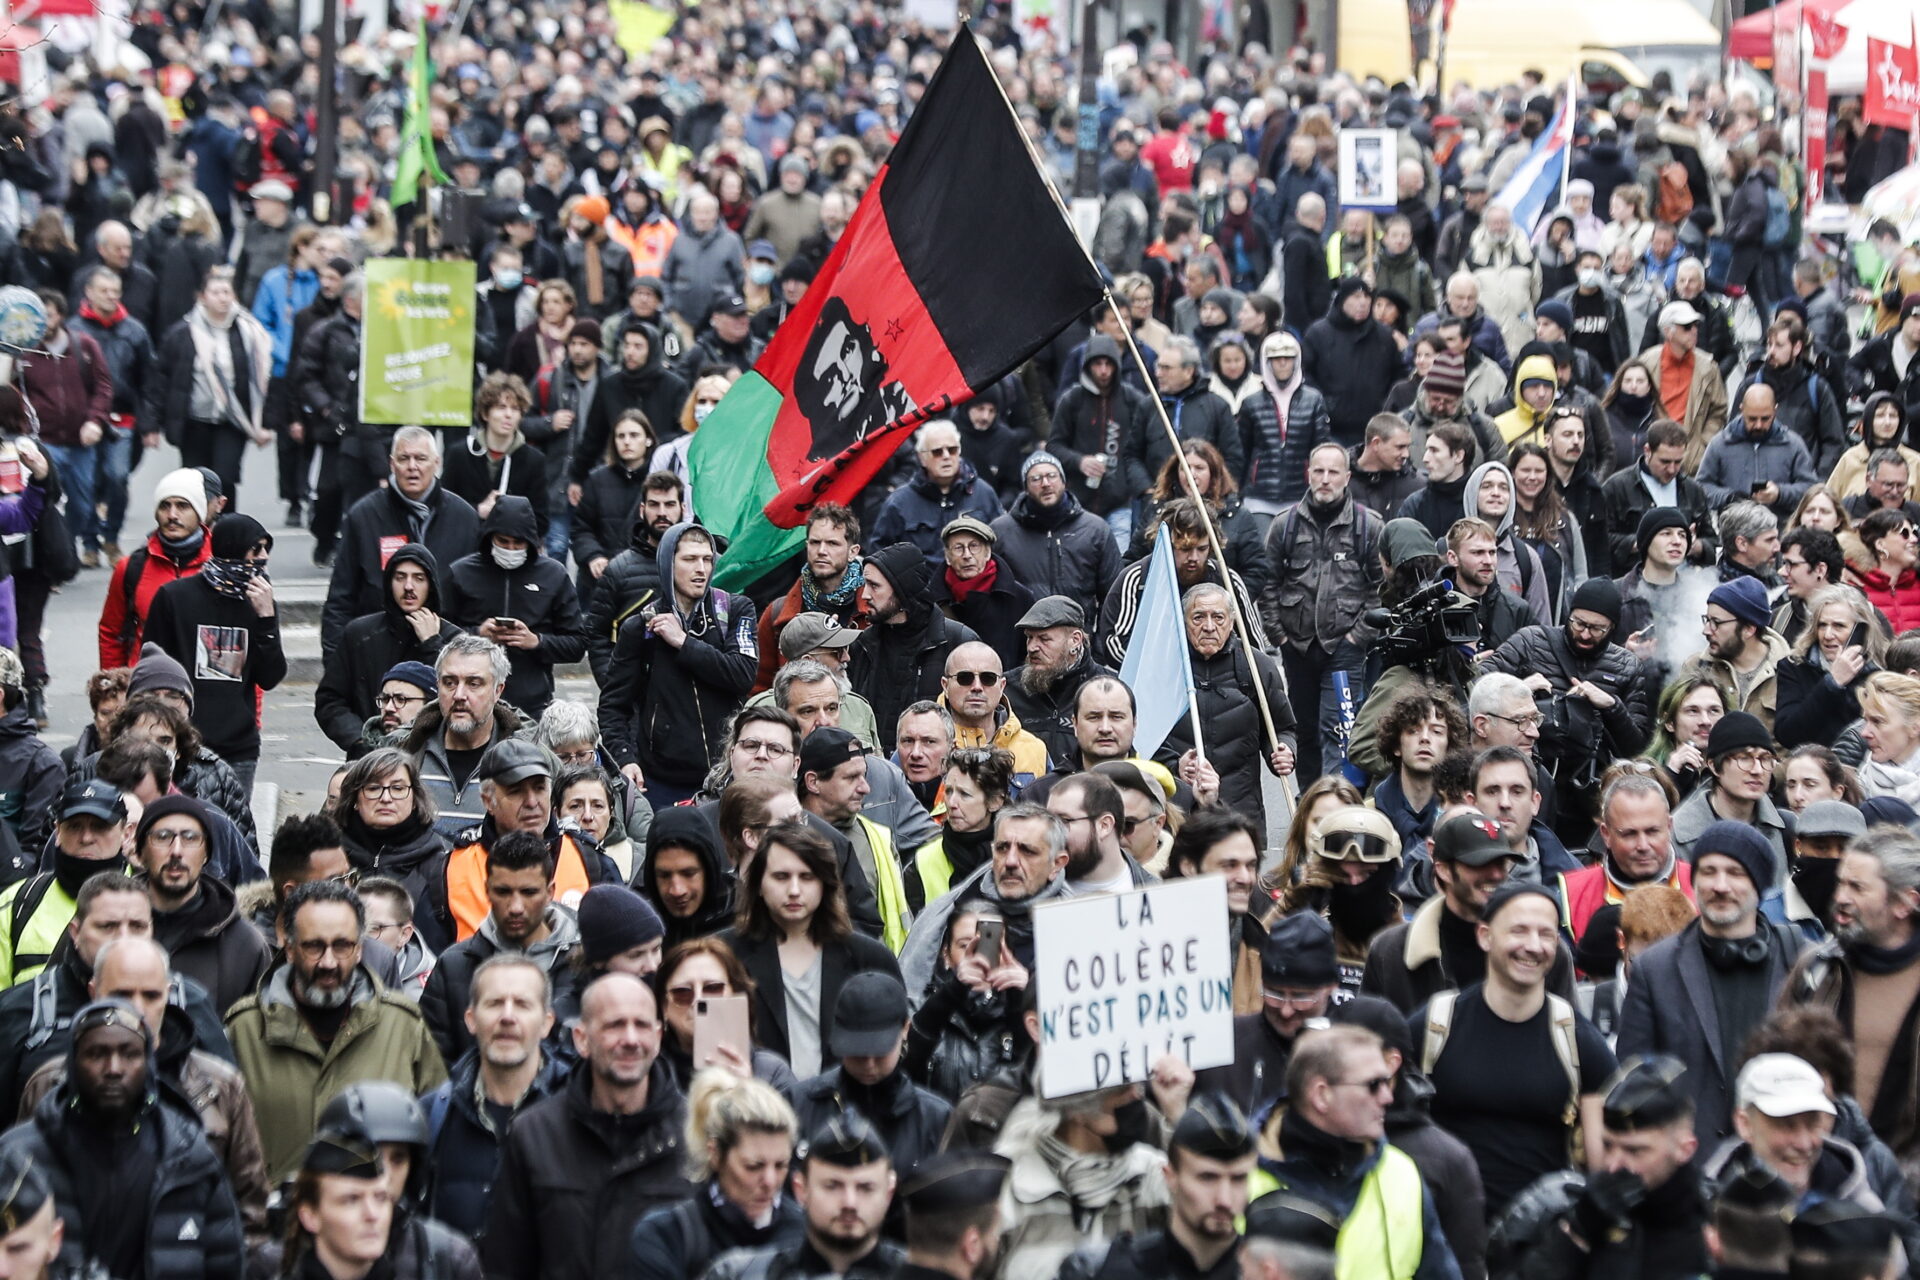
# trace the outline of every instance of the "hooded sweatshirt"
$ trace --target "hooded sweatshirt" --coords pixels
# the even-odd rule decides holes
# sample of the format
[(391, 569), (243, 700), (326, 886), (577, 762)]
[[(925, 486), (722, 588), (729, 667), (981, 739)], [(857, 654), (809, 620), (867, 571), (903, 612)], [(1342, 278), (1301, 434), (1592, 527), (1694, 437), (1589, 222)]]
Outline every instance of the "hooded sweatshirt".
[(1462, 498), (1463, 514), (1495, 525), (1498, 541), (1497, 586), (1522, 596), (1541, 625), (1553, 625), (1545, 572), (1536, 552), (1515, 537), (1513, 531), (1517, 499), (1510, 501), (1506, 513), (1497, 522), (1483, 515), (1479, 509), (1478, 494), (1481, 483), (1489, 474), (1498, 473), (1506, 478), (1511, 493), (1513, 489), (1512, 474), (1502, 462), (1487, 462), (1476, 468), (1469, 474)]
[[(658, 812), (646, 841), (646, 858), (638, 889), (656, 908), (666, 929), (665, 945), (668, 950), (686, 940), (718, 934), (733, 922), (735, 877), (728, 867), (712, 823), (696, 808), (675, 806)], [(666, 846), (689, 851), (698, 856), (705, 882), (702, 901), (691, 917), (674, 916), (659, 893), (655, 863), (659, 851)]]
[(1495, 418), (1495, 424), (1508, 448), (1524, 440), (1545, 445), (1545, 424), (1554, 407), (1551, 401), (1545, 411), (1536, 413), (1520, 393), (1525, 382), (1543, 380), (1558, 387), (1558, 376), (1553, 360), (1548, 356), (1537, 354), (1522, 359), (1515, 369), (1510, 388), (1515, 407)]
[[(332, 741), (351, 754), (361, 750), (366, 722), (379, 714), (378, 698), (385, 673), (403, 661), (420, 661), (432, 667), (443, 644), (462, 629), (444, 616), (437, 564), (431, 552), (419, 543), (407, 543), (393, 553), (382, 573), (382, 609), (351, 621), (342, 633), (342, 643), (326, 656), (315, 698), (315, 720)], [(421, 639), (393, 596), (393, 576), (404, 565), (416, 566), (425, 572), (429, 581), (421, 607), (440, 618), (438, 630), (431, 638)]]
[[(690, 789), (698, 786), (725, 743), (725, 721), (751, 691), (758, 665), (757, 612), (752, 600), (707, 586), (690, 609), (683, 609), (672, 587), (674, 558), (680, 540), (693, 525), (682, 522), (663, 534), (655, 558), (661, 593), (623, 621), (600, 696), (600, 719), (606, 747), (618, 764), (639, 763), (644, 773)], [(685, 642), (677, 649), (651, 632), (650, 620), (670, 608), (685, 630)]]
[[(507, 647), (510, 669), (504, 696), (507, 702), (530, 717), (537, 717), (553, 697), (553, 666), (580, 660), (586, 653), (585, 625), (571, 579), (559, 563), (544, 555), (532, 505), (524, 496), (502, 495), (481, 527), (478, 548), (449, 567), (446, 585), (446, 616), (463, 628), (477, 632), (481, 624), (491, 618), (516, 618), (539, 638), (535, 648)], [(501, 568), (493, 541), (496, 533), (521, 539), (525, 544), (525, 562), (513, 569)]]

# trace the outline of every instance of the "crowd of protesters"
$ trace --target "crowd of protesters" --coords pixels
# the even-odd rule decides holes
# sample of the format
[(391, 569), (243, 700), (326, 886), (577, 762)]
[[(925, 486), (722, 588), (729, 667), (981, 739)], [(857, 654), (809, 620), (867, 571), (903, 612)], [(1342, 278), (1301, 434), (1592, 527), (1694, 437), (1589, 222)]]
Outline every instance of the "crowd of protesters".
[[(1113, 296), (975, 399), (914, 433), (855, 502), (815, 506), (790, 580), (722, 591), (688, 444), (818, 277), (939, 64), (946, 37), (881, 7), (686, 10), (653, 46), (624, 49), (604, 7), (484, 4), (431, 34), (431, 145), (480, 213), (472, 244), (425, 243), (478, 264), (473, 425), (445, 432), (359, 420), (366, 260), (420, 251), (420, 203), (390, 200), (414, 35), (374, 24), (341, 55), (337, 217), (314, 222), (318, 40), (279, 6), (137, 7), (110, 66), (49, 48), (53, 82), (0, 112), (0, 282), (36, 289), (50, 324), (0, 399), (0, 1115), (0, 1274), (32, 1279), (584, 1280), (588, 1277), (1116, 1278), (1905, 1277), (1920, 1231), (1920, 248), (1875, 225), (1884, 277), (1837, 276), (1802, 244), (1804, 174), (1789, 124), (1715, 82), (1577, 99), (1569, 177), (1533, 227), (1498, 197), (1559, 108), (1543, 76), (1424, 97), (1249, 42), (1185, 59), (1150, 33), (1127, 32), (1100, 79), (1097, 259)], [(1203, 875), (1227, 885), (1233, 1060), (1199, 1068), (1168, 1054), (1137, 1084), (1048, 1097), (1034, 971), (1046, 904)], [(293, 672), (270, 569), (279, 515), (329, 573), (313, 716), (340, 754), (320, 809), (255, 828), (265, 698)], [(1080, 134), (1069, 60), (991, 6), (975, 22), (1038, 164), (1068, 193)], [(1140, 689), (1120, 678), (1167, 539), (1195, 700), (1161, 742), (1139, 741)], [(1393, 211), (1341, 209), (1335, 173), (1343, 128), (1394, 130)], [(98, 668), (45, 649), (48, 594), (98, 589)], [(1878, 165), (1883, 139), (1839, 112), (1830, 183), (1848, 191)], [(85, 678), (89, 722), (53, 726), (45, 688)], [(240, 509), (247, 461), (274, 472), (283, 513)], [(151, 510), (128, 510), (129, 475), (162, 448)]]

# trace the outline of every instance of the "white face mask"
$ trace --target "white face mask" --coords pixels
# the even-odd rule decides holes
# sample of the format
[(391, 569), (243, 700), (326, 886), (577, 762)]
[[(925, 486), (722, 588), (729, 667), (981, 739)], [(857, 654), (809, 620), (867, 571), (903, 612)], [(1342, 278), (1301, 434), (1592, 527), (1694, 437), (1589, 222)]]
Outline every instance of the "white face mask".
[(709, 404), (697, 404), (694, 409), (693, 417), (696, 423), (704, 422), (712, 410), (713, 406)]
[(492, 550), (492, 557), (497, 566), (504, 570), (510, 571), (520, 568), (526, 563), (529, 553), (526, 548), (507, 550), (496, 545)]
[(1587, 268), (1578, 271), (1578, 279), (1580, 287), (1587, 289), (1597, 288), (1602, 284), (1603, 274), (1601, 270), (1596, 268)]

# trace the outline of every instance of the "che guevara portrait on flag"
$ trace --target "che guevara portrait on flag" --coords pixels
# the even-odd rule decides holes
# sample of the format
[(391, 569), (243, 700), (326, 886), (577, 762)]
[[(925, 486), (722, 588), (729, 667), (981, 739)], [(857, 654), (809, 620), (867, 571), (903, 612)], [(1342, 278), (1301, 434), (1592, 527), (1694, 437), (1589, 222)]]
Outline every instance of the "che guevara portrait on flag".
[(815, 461), (828, 459), (909, 413), (916, 406), (899, 381), (887, 381), (888, 362), (875, 343), (871, 326), (854, 318), (845, 300), (834, 295), (827, 299), (809, 336), (793, 380), (793, 398), (812, 430), (807, 457)]

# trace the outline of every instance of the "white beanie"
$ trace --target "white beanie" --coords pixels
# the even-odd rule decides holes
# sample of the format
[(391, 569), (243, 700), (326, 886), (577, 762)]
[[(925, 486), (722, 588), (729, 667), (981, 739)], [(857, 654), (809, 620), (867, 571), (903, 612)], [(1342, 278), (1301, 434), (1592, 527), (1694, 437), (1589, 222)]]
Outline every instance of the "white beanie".
[(157, 485), (154, 496), (155, 505), (170, 498), (184, 499), (193, 509), (203, 524), (207, 517), (207, 497), (205, 481), (197, 469), (181, 467), (164, 476)]

